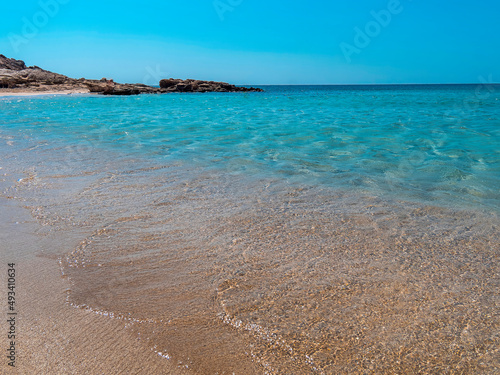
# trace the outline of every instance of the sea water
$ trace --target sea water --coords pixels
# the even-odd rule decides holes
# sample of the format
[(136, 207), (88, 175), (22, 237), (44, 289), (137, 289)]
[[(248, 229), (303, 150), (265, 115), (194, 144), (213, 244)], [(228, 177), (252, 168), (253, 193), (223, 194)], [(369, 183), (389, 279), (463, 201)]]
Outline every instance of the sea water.
[(273, 176), (294, 183), (306, 183), (342, 189), (370, 192), (430, 203), (498, 208), (500, 179), (500, 119), (499, 86), (489, 86), (480, 91), (477, 85), (446, 85), (396, 86), (269, 86), (264, 93), (148, 95), (129, 97), (76, 96), (2, 99), (2, 136), (31, 137), (32, 141), (61, 142), (63, 146), (109, 149), (169, 163), (180, 162), (205, 168), (219, 169), (221, 173), (232, 173), (263, 177)]
[(368, 371), (488, 371), (495, 368), (492, 352), (498, 349), (498, 340), (490, 330), (499, 325), (494, 306), (498, 298), (498, 215), (500, 208), (500, 85), (376, 85), (372, 86), (263, 86), (265, 92), (146, 95), (123, 97), (85, 95), (1, 98), (0, 103), (0, 152), (3, 195), (22, 201), (50, 234), (72, 233), (80, 244), (55, 250), (62, 274), (72, 282), (68, 303), (113, 319), (122, 319), (152, 349), (167, 360), (199, 373), (348, 373)]

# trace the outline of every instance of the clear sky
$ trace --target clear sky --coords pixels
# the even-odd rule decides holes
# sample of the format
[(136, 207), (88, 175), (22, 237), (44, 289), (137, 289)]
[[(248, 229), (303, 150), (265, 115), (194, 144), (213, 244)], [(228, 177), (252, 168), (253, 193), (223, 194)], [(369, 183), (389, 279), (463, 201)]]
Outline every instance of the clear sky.
[(76, 78), (113, 78), (119, 82), (138, 82), (153, 84), (166, 77), (222, 80), (237, 84), (308, 84), (377, 83), (476, 83), (480, 76), (500, 82), (500, 0), (456, 0), (452, 1), (414, 0), (301, 1), (295, 0), (174, 0), (151, 1), (73, 0), (24, 0), (3, 2), (0, 29), (0, 54), (25, 60), (28, 65), (35, 65)]

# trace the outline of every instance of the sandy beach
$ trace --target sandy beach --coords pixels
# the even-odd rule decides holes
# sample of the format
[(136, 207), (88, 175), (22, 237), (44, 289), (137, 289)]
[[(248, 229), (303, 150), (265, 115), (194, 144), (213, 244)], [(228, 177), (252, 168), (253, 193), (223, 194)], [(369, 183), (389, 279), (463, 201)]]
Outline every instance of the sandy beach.
[[(206, 175), (185, 181), (158, 168), (131, 168), (128, 162), (127, 170), (110, 178), (79, 175), (27, 175), (17, 184), (16, 193), (31, 198), (22, 213), (11, 202), (2, 232), (9, 247), (2, 250), (4, 264), (13, 256), (19, 264), (20, 295), (19, 311), (23, 313), (19, 350), (20, 374), (42, 369), (51, 374), (122, 373), (153, 374), (186, 371), (191, 374), (234, 373), (250, 374), (313, 373), (382, 373), (445, 372), (452, 367), (456, 373), (485, 373), (496, 366), (493, 309), (495, 297), (495, 252), (498, 246), (494, 229), (475, 235), (491, 225), (487, 218), (462, 216), (459, 220), (438, 207), (390, 206), (374, 197), (364, 202), (347, 200), (345, 208), (338, 205), (341, 196), (319, 197), (313, 192), (288, 190), (281, 198), (261, 188), (250, 196), (238, 195), (238, 205), (224, 197), (251, 188), (249, 184), (236, 185), (234, 178), (225, 188), (219, 176), (216, 180), (222, 193), (205, 195), (204, 189), (216, 182)], [(435, 223), (428, 236), (421, 232), (430, 216)], [(312, 212), (308, 205), (322, 199), (322, 212)], [(48, 203), (46, 194), (69, 198)], [(351, 205), (355, 208), (352, 213), (337, 214)], [(88, 180), (82, 191), (77, 181)], [(38, 190), (41, 185), (57, 190)]]
[[(0, 259), (3, 265), (14, 261), (17, 273), (17, 308), (18, 312), (16, 360), (14, 369), (2, 363), (2, 374), (133, 374), (182, 374), (183, 370), (172, 365), (146, 345), (137, 336), (123, 321), (103, 316), (89, 310), (76, 309), (66, 302), (71, 286), (67, 279), (61, 277), (61, 271), (55, 259), (48, 254), (54, 254), (54, 247), (61, 246), (61, 242), (36, 234), (41, 229), (26, 209), (22, 208), (15, 202), (0, 198)], [(7, 323), (2, 319), (1, 325), (2, 331), (7, 332)]]
[(38, 92), (21, 90), (15, 89), (0, 89), (0, 97), (14, 97), (19, 96), (24, 97), (35, 96), (58, 95), (86, 94), (90, 94), (89, 90), (78, 90), (56, 91), (42, 91)]

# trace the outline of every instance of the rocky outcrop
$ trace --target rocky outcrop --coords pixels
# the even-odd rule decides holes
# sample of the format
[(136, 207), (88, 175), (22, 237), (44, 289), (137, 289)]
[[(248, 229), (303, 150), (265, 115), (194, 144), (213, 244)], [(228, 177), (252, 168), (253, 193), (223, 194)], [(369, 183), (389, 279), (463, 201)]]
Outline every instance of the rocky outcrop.
[(101, 80), (75, 79), (59, 74), (44, 70), (36, 66), (27, 67), (23, 61), (8, 58), (0, 54), (0, 90), (5, 89), (16, 92), (70, 91), (75, 91), (97, 93), (104, 95), (137, 95), (143, 93), (195, 92), (230, 92), (263, 91), (257, 88), (238, 87), (224, 82), (204, 81), (189, 79), (185, 80), (177, 79), (164, 79), (160, 81), (160, 88), (141, 84), (123, 84), (117, 83), (110, 79), (102, 78)]
[(190, 79), (184, 80), (169, 78), (171, 79), (162, 79), (159, 84), (163, 92), (238, 92), (259, 91), (263, 91), (262, 89), (254, 88), (239, 87), (224, 82), (206, 81), (196, 80)]
[(17, 71), (27, 69), (27, 67), (24, 62), (24, 61), (20, 60), (16, 60), (11, 58), (8, 58), (1, 54), (0, 55), (0, 69), (4, 69), (15, 70)]
[(23, 90), (28, 92), (33, 91), (57, 91), (73, 90), (77, 88), (85, 89), (84, 82), (80, 80), (76, 80), (63, 75), (44, 70), (36, 66), (27, 67), (23, 61), (7, 58), (3, 55), (0, 55), (0, 89), (14, 89)]

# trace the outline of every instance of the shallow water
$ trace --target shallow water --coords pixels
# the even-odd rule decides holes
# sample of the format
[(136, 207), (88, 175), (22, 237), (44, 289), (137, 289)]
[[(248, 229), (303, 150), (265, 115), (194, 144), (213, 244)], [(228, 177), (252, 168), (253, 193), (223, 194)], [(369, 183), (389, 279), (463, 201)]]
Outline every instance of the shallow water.
[(166, 163), (181, 162), (206, 168), (219, 168), (222, 173), (237, 173), (257, 177), (275, 177), (296, 183), (305, 183), (380, 194), (391, 194), (395, 197), (456, 206), (487, 206), (494, 209), (499, 208), (500, 162), (500, 123), (499, 86), (483, 88), (474, 85), (444, 86), (344, 86), (268, 87), (265, 93), (188, 95), (183, 94), (164, 96), (146, 95), (135, 97), (113, 98), (88, 96), (46, 98), (8, 98), (0, 101), (3, 121), (1, 130), (5, 137), (27, 138), (31, 134), (35, 140), (51, 143), (64, 139), (62, 147), (76, 147), (76, 152), (84, 153), (95, 148), (111, 149), (144, 158), (148, 157)]
[[(475, 86), (401, 87), (268, 87), (266, 93), (144, 96), (127, 98), (107, 98), (90, 96), (0, 99), (0, 133), (4, 196), (23, 202), (43, 226), (38, 236), (60, 236), (62, 244), (47, 255), (60, 262), (61, 274), (71, 282), (68, 304), (127, 324), (146, 345), (171, 364), (199, 373), (491, 373), (498, 370), (498, 285), (500, 145), (499, 88), (479, 97)], [(68, 234), (79, 243), (69, 247)]]

